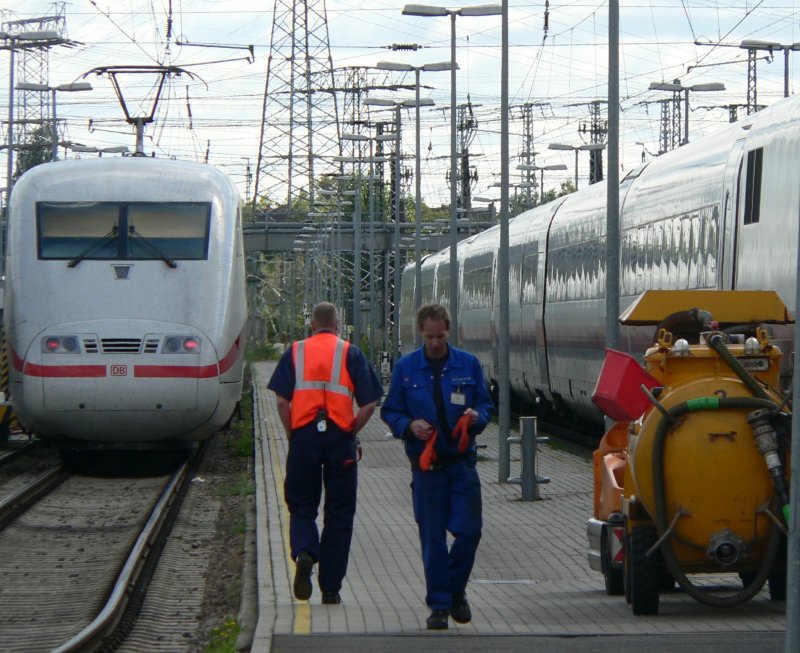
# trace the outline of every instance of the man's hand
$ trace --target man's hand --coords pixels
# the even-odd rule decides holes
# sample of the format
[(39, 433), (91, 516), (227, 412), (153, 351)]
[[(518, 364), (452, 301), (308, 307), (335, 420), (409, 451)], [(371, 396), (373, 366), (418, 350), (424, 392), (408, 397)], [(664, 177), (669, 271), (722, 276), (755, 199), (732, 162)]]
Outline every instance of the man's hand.
[(469, 417), (469, 424), (472, 425), (476, 422), (479, 416), (478, 412), (471, 408), (467, 408), (463, 414)]
[(411, 433), (417, 438), (423, 441), (427, 441), (434, 435), (435, 431), (434, 427), (425, 420), (423, 419), (412, 420), (409, 426)]

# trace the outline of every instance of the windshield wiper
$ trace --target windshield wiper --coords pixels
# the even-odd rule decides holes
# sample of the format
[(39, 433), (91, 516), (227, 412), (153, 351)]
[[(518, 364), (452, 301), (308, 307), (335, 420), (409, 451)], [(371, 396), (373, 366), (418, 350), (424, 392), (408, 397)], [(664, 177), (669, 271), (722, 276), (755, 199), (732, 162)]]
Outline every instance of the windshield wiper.
[(67, 263), (68, 267), (72, 268), (76, 266), (93, 252), (101, 247), (114, 242), (118, 237), (118, 228), (115, 224), (110, 232), (95, 242), (80, 253), (74, 258)]
[(168, 267), (173, 268), (178, 267), (174, 260), (167, 255), (150, 240), (136, 231), (134, 226), (129, 226), (129, 239), (134, 240), (135, 239), (139, 241), (152, 253), (163, 260)]

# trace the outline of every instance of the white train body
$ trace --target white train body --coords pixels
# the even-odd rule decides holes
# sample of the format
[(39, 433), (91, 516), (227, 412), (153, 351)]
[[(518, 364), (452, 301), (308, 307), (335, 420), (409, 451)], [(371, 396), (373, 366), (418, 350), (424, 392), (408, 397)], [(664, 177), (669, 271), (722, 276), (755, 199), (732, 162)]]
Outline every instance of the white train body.
[[(646, 289), (775, 289), (792, 312), (795, 307), (798, 229), (800, 218), (800, 96), (794, 96), (729, 126), (715, 134), (665, 154), (628, 173), (620, 182), (620, 305), (621, 311)], [(602, 182), (514, 217), (509, 223), (509, 270), (510, 380), (513, 394), (526, 403), (553, 408), (601, 424), (603, 418), (590, 399), (605, 354), (606, 182)], [(459, 344), (479, 355), (489, 379), (498, 380), (497, 337), (499, 324), (498, 265), (499, 227), (494, 227), (458, 244)], [(423, 302), (438, 301), (448, 305), (449, 257), (441, 252), (422, 260)], [(412, 326), (414, 273), (412, 262), (403, 272), (401, 331), (404, 352), (414, 347)], [(653, 329), (623, 327), (619, 347), (639, 357), (649, 343)], [(775, 327), (775, 338), (785, 352), (791, 352), (792, 327)]]
[(227, 422), (241, 396), (246, 311), (239, 193), (226, 176), (210, 166), (177, 161), (127, 157), (59, 161), (35, 167), (20, 178), (11, 196), (8, 230), (5, 312), (10, 398), (19, 421), (30, 431), (49, 440), (78, 440), (120, 444), (192, 441), (207, 437)]

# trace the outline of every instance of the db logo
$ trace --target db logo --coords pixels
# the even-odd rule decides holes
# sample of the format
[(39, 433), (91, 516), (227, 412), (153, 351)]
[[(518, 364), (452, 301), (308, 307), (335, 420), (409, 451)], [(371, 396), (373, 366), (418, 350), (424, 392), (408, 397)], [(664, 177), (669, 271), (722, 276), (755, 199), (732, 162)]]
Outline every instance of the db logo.
[(127, 365), (110, 365), (110, 372), (111, 376), (127, 376)]

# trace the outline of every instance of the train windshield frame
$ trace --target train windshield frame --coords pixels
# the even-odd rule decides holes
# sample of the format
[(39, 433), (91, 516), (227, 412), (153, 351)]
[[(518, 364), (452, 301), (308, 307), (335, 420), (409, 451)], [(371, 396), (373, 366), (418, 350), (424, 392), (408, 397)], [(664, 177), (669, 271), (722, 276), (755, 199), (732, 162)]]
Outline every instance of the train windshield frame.
[(208, 260), (211, 202), (61, 202), (43, 201), (36, 204), (37, 253), (40, 260), (162, 260), (165, 256), (174, 260)]

